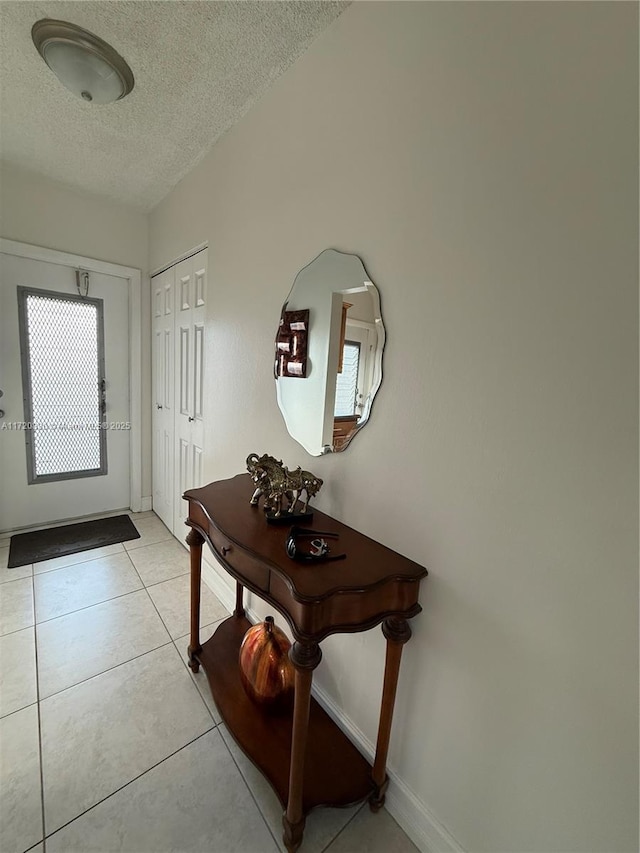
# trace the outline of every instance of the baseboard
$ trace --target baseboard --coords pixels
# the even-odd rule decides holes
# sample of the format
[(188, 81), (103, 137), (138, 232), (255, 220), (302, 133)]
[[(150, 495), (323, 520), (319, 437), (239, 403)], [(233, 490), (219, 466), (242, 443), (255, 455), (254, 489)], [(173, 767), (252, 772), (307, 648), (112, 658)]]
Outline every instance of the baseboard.
[(391, 783), (386, 795), (386, 808), (415, 844), (424, 853), (465, 853), (464, 849), (438, 820), (427, 807), (403, 781), (392, 772), (389, 772)]
[[(388, 770), (390, 784), (386, 794), (385, 807), (419, 849), (425, 853), (465, 853), (464, 850), (404, 781), (397, 776), (392, 770)], [(313, 683), (312, 692), (318, 702), (370, 762), (374, 761), (375, 746), (324, 690)], [(203, 559), (202, 566), (202, 579), (228, 610), (232, 612), (235, 606), (235, 582), (222, 569), (218, 571), (215, 566)], [(253, 624), (261, 618), (252, 608), (247, 608), (247, 617)]]
[[(453, 837), (402, 779), (392, 770), (388, 768), (390, 783), (386, 794), (385, 807), (415, 844), (424, 853), (466, 853)], [(375, 746), (324, 690), (320, 687), (314, 684), (312, 688), (313, 695), (322, 707), (369, 761), (373, 763), (375, 752)]]
[(203, 552), (202, 567), (202, 579), (230, 613), (235, 609), (235, 581), (227, 573), (221, 574), (222, 570), (218, 571), (216, 567), (207, 560)]

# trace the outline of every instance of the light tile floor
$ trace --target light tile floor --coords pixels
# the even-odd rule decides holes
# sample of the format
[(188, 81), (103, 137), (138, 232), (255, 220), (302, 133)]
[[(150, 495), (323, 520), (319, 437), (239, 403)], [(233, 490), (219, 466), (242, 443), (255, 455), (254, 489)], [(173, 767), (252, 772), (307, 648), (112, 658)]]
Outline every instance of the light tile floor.
[[(117, 853), (276, 853), (283, 850), (280, 804), (267, 782), (237, 747), (220, 718), (202, 671), (194, 676), (186, 665), (189, 602), (188, 553), (151, 512), (133, 516), (141, 539), (15, 569), (6, 569), (9, 541), (0, 541), (0, 850), (4, 853)], [(415, 853), (416, 848), (385, 810), (374, 816), (363, 806), (343, 810), (319, 809), (308, 817), (301, 853)], [(227, 613), (223, 605), (203, 586), (201, 621), (205, 637)]]

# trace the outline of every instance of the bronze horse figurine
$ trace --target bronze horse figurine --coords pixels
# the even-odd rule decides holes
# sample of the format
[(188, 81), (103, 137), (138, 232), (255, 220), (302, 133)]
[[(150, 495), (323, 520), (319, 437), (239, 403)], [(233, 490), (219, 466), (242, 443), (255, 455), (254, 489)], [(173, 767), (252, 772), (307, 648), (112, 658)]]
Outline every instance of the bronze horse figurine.
[(256, 487), (250, 501), (251, 505), (258, 505), (260, 496), (264, 496), (264, 509), (278, 518), (282, 516), (283, 511), (288, 514), (294, 514), (296, 505), (304, 492), (306, 497), (301, 513), (307, 513), (310, 499), (317, 494), (323, 483), (321, 479), (299, 467), (293, 471), (289, 471), (282, 462), (267, 454), (260, 456), (254, 453), (249, 455), (246, 460), (247, 468)]

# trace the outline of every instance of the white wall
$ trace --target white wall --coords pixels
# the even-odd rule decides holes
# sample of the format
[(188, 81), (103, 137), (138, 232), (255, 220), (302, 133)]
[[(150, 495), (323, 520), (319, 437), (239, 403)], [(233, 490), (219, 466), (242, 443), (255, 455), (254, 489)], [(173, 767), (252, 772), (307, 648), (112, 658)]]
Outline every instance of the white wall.
[(151, 496), (150, 365), (150, 304), (148, 270), (148, 217), (139, 211), (78, 191), (30, 172), (3, 163), (0, 167), (0, 236), (9, 239), (140, 269), (142, 273), (142, 410), (143, 414), (142, 429), (143, 458), (142, 463), (142, 497)]
[[(157, 268), (194, 244), (209, 241), (211, 296), (208, 318), (208, 478), (227, 477), (242, 470), (248, 452), (271, 453), (325, 478), (320, 507), (430, 568), (412, 638), (404, 653), (390, 765), (415, 795), (469, 851), (629, 851), (637, 849), (638, 701), (637, 446), (637, 5), (612, 3), (356, 3), (352, 5), (150, 216), (151, 268)], [(384, 379), (370, 422), (345, 453), (313, 460), (289, 437), (277, 408), (272, 374), (273, 342), (281, 307), (297, 271), (326, 247), (359, 253), (380, 292), (387, 333)], [(350, 719), (374, 740), (384, 644), (378, 630), (362, 635), (328, 639), (317, 677)]]

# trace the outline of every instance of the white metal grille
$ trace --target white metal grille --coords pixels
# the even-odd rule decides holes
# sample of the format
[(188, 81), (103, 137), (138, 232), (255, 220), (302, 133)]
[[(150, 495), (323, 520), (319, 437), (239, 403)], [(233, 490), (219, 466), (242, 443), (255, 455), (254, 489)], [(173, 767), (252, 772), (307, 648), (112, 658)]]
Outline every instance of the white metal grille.
[(101, 433), (101, 313), (98, 308), (99, 300), (86, 300), (26, 291), (24, 295), (24, 319), (27, 355), (27, 388), (30, 420), (32, 480), (42, 477), (51, 478), (101, 473), (104, 469), (103, 444)]
[(356, 414), (356, 409), (358, 386), (357, 388), (360, 353), (360, 343), (347, 341), (344, 343), (342, 372), (337, 375), (335, 408), (333, 417), (348, 416)]

